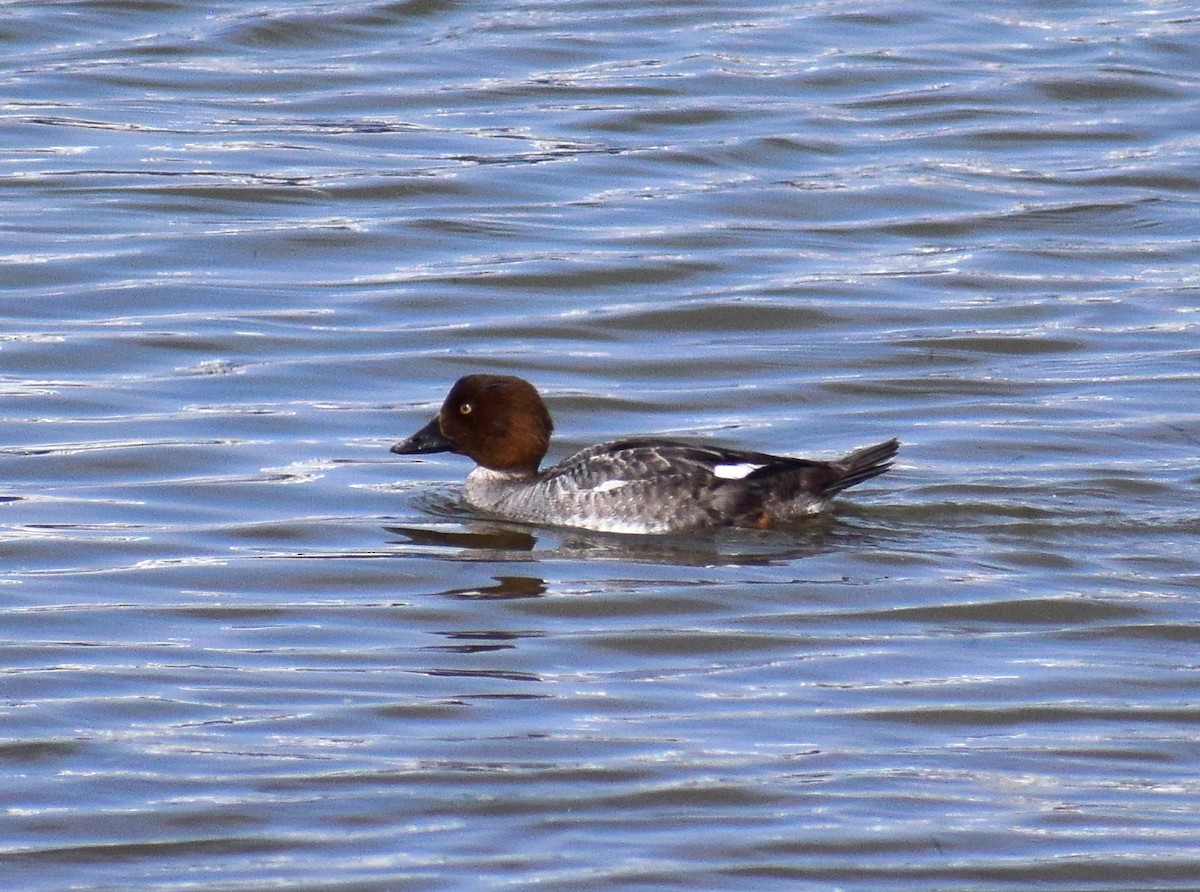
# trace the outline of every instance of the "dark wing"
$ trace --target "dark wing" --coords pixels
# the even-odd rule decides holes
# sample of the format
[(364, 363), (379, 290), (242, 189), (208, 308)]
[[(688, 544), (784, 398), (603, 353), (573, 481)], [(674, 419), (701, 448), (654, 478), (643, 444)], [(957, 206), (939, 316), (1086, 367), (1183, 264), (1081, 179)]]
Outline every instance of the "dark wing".
[(898, 446), (896, 440), (859, 450), (834, 463), (668, 440), (648, 439), (621, 440), (584, 449), (544, 472), (543, 481), (568, 493), (587, 494), (591, 505), (612, 517), (636, 517), (645, 521), (700, 526), (730, 523), (761, 526), (774, 519), (811, 511), (843, 489), (887, 471)]
[(562, 473), (570, 473), (581, 487), (589, 487), (610, 479), (642, 480), (683, 480), (710, 485), (738, 481), (754, 485), (770, 481), (772, 487), (781, 484), (780, 477), (792, 478), (792, 487), (818, 497), (828, 498), (845, 489), (886, 472), (891, 466), (900, 444), (894, 439), (853, 451), (837, 461), (821, 461), (670, 440), (631, 438), (591, 447), (574, 454), (561, 464)]
[(735, 449), (654, 438), (631, 438), (595, 446), (581, 451), (564, 460), (559, 467), (566, 473), (577, 472), (596, 479), (575, 478), (578, 483), (585, 485), (609, 479), (648, 480), (681, 479), (701, 481), (707, 484), (744, 479), (755, 480), (821, 467), (828, 463)]

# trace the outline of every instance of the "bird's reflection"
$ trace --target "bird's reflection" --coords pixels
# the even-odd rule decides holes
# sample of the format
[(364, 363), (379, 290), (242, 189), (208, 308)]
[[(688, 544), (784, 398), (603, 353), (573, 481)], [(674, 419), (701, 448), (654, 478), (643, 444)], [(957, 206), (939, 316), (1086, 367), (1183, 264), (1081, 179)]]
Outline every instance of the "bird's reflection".
[(520, 528), (481, 524), (467, 529), (455, 528), (451, 529), (408, 526), (392, 526), (384, 528), (389, 532), (404, 537), (406, 544), (486, 551), (503, 551), (532, 552), (538, 540), (531, 532)]
[(544, 637), (544, 633), (535, 631), (521, 632), (490, 630), (455, 630), (441, 633), (451, 644), (435, 645), (424, 648), (428, 650), (466, 654), (480, 654), (513, 649), (521, 639)]
[(447, 590), (444, 594), (451, 597), (468, 600), (509, 600), (540, 597), (547, 592), (546, 582), (542, 578), (519, 576), (497, 576), (495, 584), (487, 586), (474, 586), (466, 588)]
[[(731, 528), (703, 531), (688, 535), (636, 535), (538, 527), (464, 517), (442, 526), (389, 526), (384, 529), (399, 538), (398, 545), (452, 549), (459, 560), (527, 561), (548, 559), (622, 561), (690, 566), (766, 566), (801, 559), (849, 546), (860, 546), (887, 536), (886, 531), (869, 529), (856, 522), (822, 514), (767, 531)], [(483, 598), (528, 597), (542, 594), (513, 576), (490, 592), (449, 592), (456, 595)]]

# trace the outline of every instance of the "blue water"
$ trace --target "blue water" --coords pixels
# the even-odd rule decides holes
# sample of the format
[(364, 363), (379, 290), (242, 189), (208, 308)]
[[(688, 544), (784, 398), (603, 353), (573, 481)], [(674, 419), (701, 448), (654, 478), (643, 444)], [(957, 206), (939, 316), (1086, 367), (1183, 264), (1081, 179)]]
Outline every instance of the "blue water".
[[(26, 890), (790, 889), (1194, 889), (1200, 876), (1200, 724), (1199, 389), (1200, 16), (1186, 3), (782, 4), (658, 3), (157, 3), (113, 1), (0, 6), (0, 607), (0, 862), (11, 888)], [(525, 375), (544, 392), (558, 424), (551, 457), (621, 434), (664, 434), (823, 458), (896, 435), (904, 444), (895, 470), (841, 497), (830, 516), (793, 529), (648, 539), (506, 525), (471, 516), (455, 499), (470, 463), (451, 454), (406, 460), (387, 448), (426, 422), (456, 377), (476, 370)]]

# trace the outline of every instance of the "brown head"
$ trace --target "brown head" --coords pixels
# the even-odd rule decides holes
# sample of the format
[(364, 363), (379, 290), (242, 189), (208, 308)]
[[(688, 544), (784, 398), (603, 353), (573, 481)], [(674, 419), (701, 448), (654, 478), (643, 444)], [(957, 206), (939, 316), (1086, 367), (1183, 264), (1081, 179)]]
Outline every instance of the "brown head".
[(391, 451), (402, 454), (412, 454), (450, 451), (468, 456), (481, 466), (492, 470), (535, 473), (548, 448), (553, 425), (549, 412), (535, 388), (523, 379), (513, 376), (474, 374), (458, 379), (435, 418), (410, 438), (393, 446)]

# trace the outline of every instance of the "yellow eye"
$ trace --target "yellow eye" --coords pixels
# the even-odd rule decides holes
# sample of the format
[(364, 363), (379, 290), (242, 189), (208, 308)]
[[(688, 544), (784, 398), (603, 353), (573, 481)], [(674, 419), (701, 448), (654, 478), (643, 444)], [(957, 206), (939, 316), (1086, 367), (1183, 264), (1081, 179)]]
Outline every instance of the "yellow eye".
[(460, 414), (464, 415), (468, 415), (472, 412), (473, 408), (472, 404), (468, 403), (462, 403), (459, 407)]

